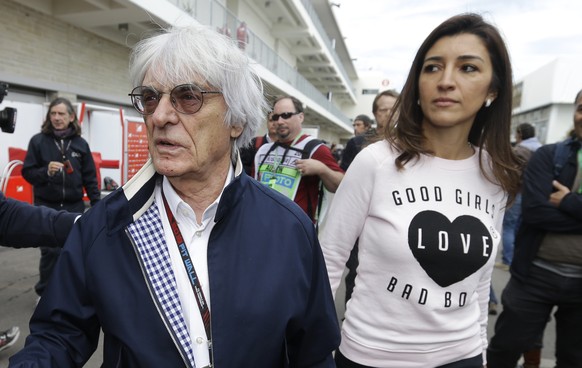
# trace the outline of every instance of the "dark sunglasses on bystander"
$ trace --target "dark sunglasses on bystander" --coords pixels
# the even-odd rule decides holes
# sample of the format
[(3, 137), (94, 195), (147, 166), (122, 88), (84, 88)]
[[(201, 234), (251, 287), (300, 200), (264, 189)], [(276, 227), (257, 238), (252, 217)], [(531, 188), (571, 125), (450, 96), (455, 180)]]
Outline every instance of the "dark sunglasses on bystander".
[(295, 115), (302, 113), (300, 112), (284, 112), (286, 113), (277, 114), (273, 114), (271, 117), (271, 121), (277, 121), (280, 119), (278, 118), (288, 119)]

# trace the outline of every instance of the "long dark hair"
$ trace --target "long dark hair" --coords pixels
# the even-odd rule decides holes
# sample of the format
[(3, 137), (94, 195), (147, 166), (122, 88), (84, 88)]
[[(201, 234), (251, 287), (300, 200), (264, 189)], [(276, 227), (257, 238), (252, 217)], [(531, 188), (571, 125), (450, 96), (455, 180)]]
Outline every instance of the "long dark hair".
[(65, 98), (60, 97), (53, 100), (49, 105), (45, 119), (41, 127), (41, 132), (47, 134), (52, 134), (54, 130), (50, 120), (50, 116), (51, 110), (54, 106), (61, 104), (65, 105), (69, 114), (74, 116), (74, 120), (68, 126), (72, 126), (74, 130), (74, 135), (80, 136), (82, 131), (77, 117), (76, 112), (72, 104), (69, 100)]
[[(426, 54), (433, 45), (443, 37), (461, 34), (471, 34), (480, 38), (488, 51), (493, 69), (490, 91), (497, 93), (497, 97), (489, 107), (482, 107), (477, 113), (468, 137), (470, 143), (479, 148), (480, 166), (483, 173), (489, 180), (501, 186), (508, 193), (511, 202), (519, 189), (519, 172), (520, 162), (513, 153), (510, 142), (513, 85), (511, 63), (506, 46), (498, 30), (477, 14), (469, 13), (454, 16), (445, 21), (432, 31), (419, 48), (400, 96), (396, 102), (389, 120), (397, 120), (397, 124), (390, 124), (385, 137), (400, 153), (395, 162), (399, 169), (403, 169), (405, 164), (414, 159), (418, 159), (421, 154), (433, 154), (423, 146), (425, 139), (422, 129), (423, 113), (417, 102), (419, 98), (419, 79)], [(485, 148), (491, 157), (492, 163), (491, 168), (493, 179), (489, 170), (483, 167), (482, 151)]]

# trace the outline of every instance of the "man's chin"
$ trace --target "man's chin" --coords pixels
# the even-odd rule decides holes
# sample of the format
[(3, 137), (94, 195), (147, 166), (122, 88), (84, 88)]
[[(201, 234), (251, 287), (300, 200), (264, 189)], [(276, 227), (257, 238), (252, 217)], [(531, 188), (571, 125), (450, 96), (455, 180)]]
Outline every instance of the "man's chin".
[(156, 172), (162, 175), (169, 177), (174, 177), (179, 176), (183, 174), (183, 166), (171, 159), (163, 158), (153, 158), (153, 162)]

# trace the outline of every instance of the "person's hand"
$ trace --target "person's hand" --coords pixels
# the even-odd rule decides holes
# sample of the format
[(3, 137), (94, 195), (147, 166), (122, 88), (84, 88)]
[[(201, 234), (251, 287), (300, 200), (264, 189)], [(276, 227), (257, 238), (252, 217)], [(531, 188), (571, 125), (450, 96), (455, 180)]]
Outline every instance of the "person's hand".
[(60, 162), (52, 161), (50, 162), (49, 162), (48, 166), (47, 175), (52, 177), (53, 176), (60, 172), (63, 168), (64, 164)]
[(555, 206), (558, 207), (565, 195), (566, 196), (569, 192), (570, 194), (570, 189), (562, 184), (556, 180), (555, 179), (552, 183), (554, 188), (557, 190), (551, 194), (549, 198), (550, 203)]
[(307, 159), (303, 160), (296, 160), (296, 167), (300, 172), (302, 176), (317, 175), (321, 173), (322, 169), (326, 167), (322, 162), (314, 159)]

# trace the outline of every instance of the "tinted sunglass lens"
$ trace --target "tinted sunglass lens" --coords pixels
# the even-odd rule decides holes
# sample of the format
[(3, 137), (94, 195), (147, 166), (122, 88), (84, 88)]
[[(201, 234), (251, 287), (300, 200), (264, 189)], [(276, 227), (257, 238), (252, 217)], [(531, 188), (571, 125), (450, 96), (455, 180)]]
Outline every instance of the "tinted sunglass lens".
[(141, 97), (139, 97), (140, 102), (144, 113), (149, 115), (153, 113), (158, 105), (160, 96), (158, 92), (150, 88), (141, 88)]
[(286, 113), (276, 114), (272, 115), (271, 120), (273, 121), (277, 121), (280, 119), (278, 118), (288, 119), (292, 117), (292, 116), (296, 114), (297, 113), (288, 112), (284, 112)]
[(202, 103), (203, 95), (199, 89), (192, 85), (181, 85), (174, 88), (171, 92), (171, 99), (172, 103), (176, 109), (180, 112), (188, 114), (192, 114), (197, 112), (201, 109)]

